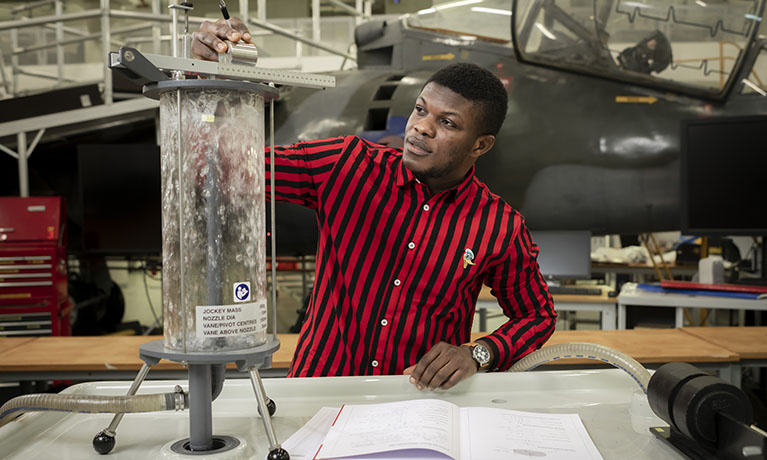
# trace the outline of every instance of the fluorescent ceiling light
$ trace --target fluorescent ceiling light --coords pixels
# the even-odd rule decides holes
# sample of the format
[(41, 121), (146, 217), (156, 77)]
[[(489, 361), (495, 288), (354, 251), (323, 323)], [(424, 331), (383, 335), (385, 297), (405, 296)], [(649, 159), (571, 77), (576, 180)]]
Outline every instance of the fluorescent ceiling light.
[(695, 0), (695, 3), (702, 7), (707, 7), (707, 4), (704, 2), (700, 0)]
[(552, 40), (556, 40), (556, 36), (544, 26), (540, 23), (536, 22), (535, 25), (546, 37)]
[(745, 78), (743, 79), (742, 80), (744, 84), (745, 84), (758, 93), (762, 96), (767, 96), (767, 92), (754, 83), (749, 80)]
[(623, 3), (625, 4), (624, 5), (631, 7), (640, 8), (650, 8), (650, 5), (647, 5), (647, 4), (634, 1), (627, 1)]
[(505, 10), (492, 8), (480, 7), (472, 7), (471, 10), (477, 12), (487, 13), (501, 15), (511, 16), (512, 12), (509, 10)]
[(439, 10), (447, 9), (462, 6), (478, 3), (482, 2), (484, 0), (461, 0), (453, 2), (436, 5), (434, 7), (434, 9)]

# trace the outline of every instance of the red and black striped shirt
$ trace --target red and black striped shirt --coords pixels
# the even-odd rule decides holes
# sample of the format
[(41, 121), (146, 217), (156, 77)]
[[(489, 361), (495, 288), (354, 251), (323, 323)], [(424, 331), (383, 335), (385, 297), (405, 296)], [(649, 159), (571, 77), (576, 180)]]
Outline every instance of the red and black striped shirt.
[[(353, 136), (275, 147), (276, 199), (300, 204), (316, 211), (320, 235), (317, 253), (316, 282), (288, 376), (399, 374), (415, 363), (439, 340), (458, 345), (469, 342), (476, 300), (483, 283), (488, 285), (510, 320), (486, 337), (495, 356), (495, 369), (505, 370), (526, 354), (540, 347), (553, 332), (556, 316), (551, 299), (537, 264), (538, 247), (534, 244), (520, 214), (475, 178), (473, 169), (463, 181), (452, 189), (433, 194), (403, 164), (400, 150), (370, 143)], [(267, 195), (270, 174), (267, 167)]]

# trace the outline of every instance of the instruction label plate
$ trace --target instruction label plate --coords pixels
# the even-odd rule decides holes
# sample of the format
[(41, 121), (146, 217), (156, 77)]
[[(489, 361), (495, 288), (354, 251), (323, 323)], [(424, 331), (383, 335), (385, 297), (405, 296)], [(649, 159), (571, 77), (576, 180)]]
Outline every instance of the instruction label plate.
[(196, 306), (196, 333), (198, 338), (230, 337), (253, 334), (265, 331), (267, 324), (267, 318), (266, 299), (255, 302), (216, 306)]

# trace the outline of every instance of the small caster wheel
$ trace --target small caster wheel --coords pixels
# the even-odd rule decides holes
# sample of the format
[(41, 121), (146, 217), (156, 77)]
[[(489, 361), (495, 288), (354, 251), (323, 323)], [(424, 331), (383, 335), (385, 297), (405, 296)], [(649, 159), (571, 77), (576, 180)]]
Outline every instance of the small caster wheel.
[[(267, 406), (269, 413), (270, 416), (274, 416), (274, 415), (276, 411), (276, 403), (268, 397), (267, 402)], [(262, 415), (260, 407), (259, 406), (258, 411), (259, 415)]]
[(100, 431), (94, 438), (92, 443), (94, 450), (98, 453), (103, 455), (111, 452), (115, 445), (115, 437), (107, 434), (103, 431)]
[(277, 448), (269, 452), (269, 453), (267, 457), (268, 460), (290, 460), (290, 456), (289, 453), (285, 450), (281, 448)]

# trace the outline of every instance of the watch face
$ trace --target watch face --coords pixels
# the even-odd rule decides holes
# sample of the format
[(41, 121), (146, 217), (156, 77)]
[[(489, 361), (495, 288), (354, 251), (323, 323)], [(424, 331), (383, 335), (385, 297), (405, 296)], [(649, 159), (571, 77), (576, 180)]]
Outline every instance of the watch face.
[(477, 344), (479, 345), (474, 346), (472, 352), (472, 356), (474, 360), (478, 362), (481, 366), (485, 366), (489, 364), (490, 360), (490, 352), (485, 346)]

